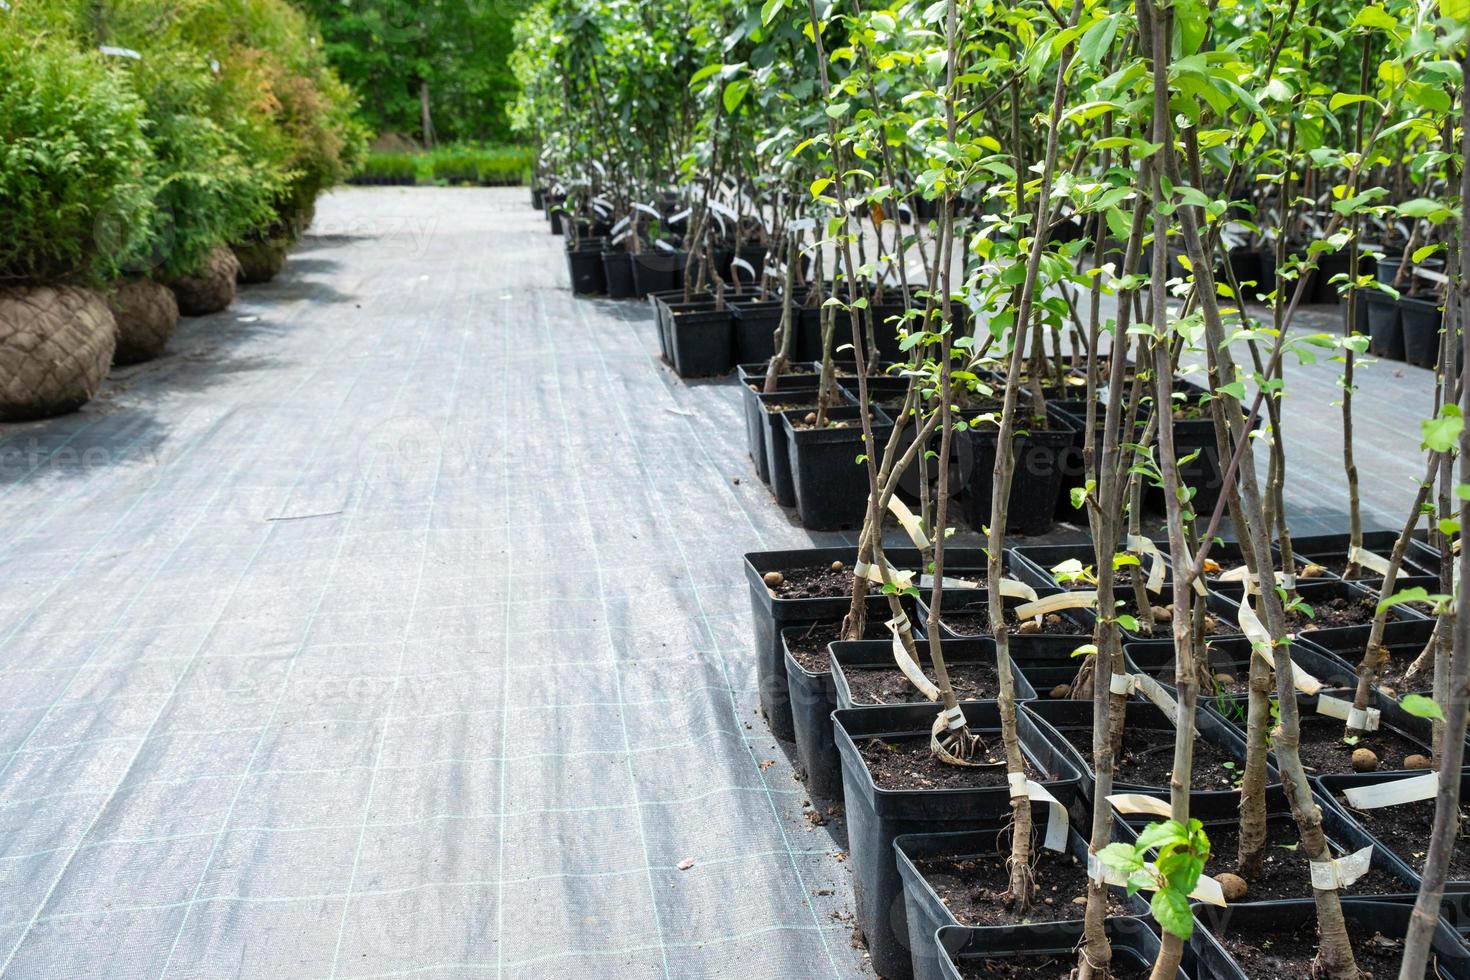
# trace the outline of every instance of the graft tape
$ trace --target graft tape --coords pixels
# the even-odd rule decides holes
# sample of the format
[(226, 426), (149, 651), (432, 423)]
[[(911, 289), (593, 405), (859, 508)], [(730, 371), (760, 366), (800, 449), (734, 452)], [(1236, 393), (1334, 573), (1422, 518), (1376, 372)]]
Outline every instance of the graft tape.
[(1384, 576), (1388, 575), (1391, 562), (1379, 555), (1360, 547), (1350, 546), (1348, 552), (1348, 561)]
[(930, 546), (929, 540), (923, 531), (922, 522), (896, 494), (889, 497), (887, 508), (903, 528), (917, 548), (924, 550)]
[(1026, 777), (1024, 773), (1008, 772), (1007, 776), (1011, 798), (1024, 797), (1045, 802), (1048, 806), (1048, 820), (1043, 845), (1047, 849), (1058, 852), (1066, 852), (1068, 824), (1066, 808), (1042, 785)]
[[(854, 567), (854, 574), (876, 584), (884, 584), (883, 572), (878, 566), (868, 562), (858, 561)], [(887, 570), (890, 580), (901, 590), (912, 586), (913, 572), (899, 570), (889, 565)]]
[(1020, 620), (1039, 616), (1056, 611), (1075, 608), (1095, 608), (1097, 600), (1096, 590), (1076, 590), (1059, 593), (1032, 601), (1016, 607), (1015, 613)]
[(1350, 701), (1323, 694), (1319, 694), (1316, 713), (1346, 721), (1348, 727), (1364, 731), (1374, 731), (1378, 729), (1381, 721), (1381, 711), (1375, 708), (1356, 709)]
[(911, 632), (906, 615), (901, 615), (887, 621), (887, 625), (892, 633), (892, 648), (895, 661), (907, 679), (931, 702), (938, 701), (940, 697), (940, 691), (925, 675), (922, 670), (909, 653), (902, 639), (902, 633), (906, 631)]
[(1330, 859), (1324, 862), (1309, 861), (1309, 865), (1313, 889), (1328, 891), (1350, 886), (1360, 879), (1370, 868), (1374, 845), (1370, 845), (1339, 859)]
[(1344, 795), (1350, 805), (1357, 809), (1372, 809), (1433, 799), (1438, 792), (1439, 782), (1438, 772), (1432, 771), (1421, 775), (1364, 786), (1349, 787), (1344, 790)]
[(1172, 810), (1168, 801), (1142, 794), (1129, 793), (1109, 795), (1106, 799), (1118, 812), (1125, 814), (1144, 814), (1169, 820), (1172, 816)]
[(1140, 535), (1128, 534), (1126, 540), (1128, 549), (1134, 554), (1151, 559), (1145, 587), (1151, 592), (1157, 593), (1161, 591), (1165, 572), (1165, 560), (1163, 555), (1154, 543), (1149, 539)]

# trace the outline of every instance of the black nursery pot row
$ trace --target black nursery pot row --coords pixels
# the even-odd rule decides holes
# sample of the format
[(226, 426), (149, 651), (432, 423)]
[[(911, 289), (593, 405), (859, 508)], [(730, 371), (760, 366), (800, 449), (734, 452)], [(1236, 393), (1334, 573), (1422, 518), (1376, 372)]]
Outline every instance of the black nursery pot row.
[[(926, 740), (936, 709), (912, 692), (894, 695), (910, 702), (877, 704), (855, 694), (854, 678), (884, 669), (896, 676), (890, 639), (829, 644), (826, 672), (805, 665), (792, 653), (793, 643), (823, 625), (835, 636), (851, 600), (845, 595), (805, 599), (783, 599), (764, 584), (763, 575), (852, 561), (851, 547), (747, 554), (762, 708), (775, 735), (796, 740), (796, 755), (814, 801), (834, 802), (839, 792), (848, 820), (848, 849), (857, 902), (857, 921), (876, 971), (884, 977), (956, 978), (988, 961), (1024, 958), (1029, 967), (1066, 966), (1080, 937), (1080, 915), (1059, 914), (1058, 921), (1006, 926), (961, 926), (925, 871), (925, 861), (977, 859), (996, 854), (1012, 811), (1005, 783), (954, 788), (892, 788), (875, 779), (869, 753), (877, 741)], [(1066, 806), (1083, 803), (1091, 794), (1090, 704), (1038, 695), (1075, 674), (1072, 650), (1090, 640), (1091, 613), (1072, 611), (1069, 635), (1014, 635), (1010, 641), (1016, 666), (1021, 746), (1036, 779)], [(1350, 921), (1374, 924), (1367, 934), (1401, 939), (1422, 856), (1404, 850), (1399, 841), (1377, 839), (1341, 797), (1350, 785), (1416, 777), (1412, 771), (1321, 777), (1312, 786), (1324, 815), (1324, 829), (1337, 855), (1375, 845), (1369, 881), (1378, 892), (1345, 895)], [(1301, 926), (1312, 950), (1311, 902), (1245, 900), (1226, 910), (1201, 907), (1180, 977), (1247, 978), (1229, 951), (1231, 937), (1268, 927)], [(990, 637), (963, 639), (946, 618), (986, 605), (984, 590), (948, 590), (941, 619), (947, 659), (957, 669), (994, 662)], [(1292, 657), (1331, 686), (1352, 681), (1352, 667), (1328, 650), (1364, 642), (1363, 626), (1315, 631), (1326, 647), (1299, 636)], [(1158, 933), (1145, 921), (1117, 915), (1108, 921), (1121, 962), (1150, 963), (1158, 951)], [(1033, 582), (1041, 595), (1059, 588), (1043, 567), (1066, 549), (1022, 548), (1005, 553), (1006, 575)], [(1200, 740), (1243, 763), (1243, 736), (1203, 698), (1197, 720)], [(1194, 791), (1190, 810), (1210, 826), (1225, 828), (1237, 820), (1238, 793), (1227, 787)], [(1435, 936), (1436, 961), (1443, 977), (1470, 979), (1470, 957), (1448, 924)], [(1134, 637), (1126, 648), (1131, 670), (1167, 677), (1161, 643)], [(993, 741), (1000, 730), (995, 701), (978, 700), (961, 703), (972, 728)], [(1217, 667), (1242, 671), (1250, 655), (1246, 641), (1226, 636), (1211, 641)], [(1171, 724), (1158, 706), (1136, 697), (1127, 705), (1131, 727), (1164, 730)], [(978, 549), (955, 549), (948, 571), (958, 577), (983, 578), (985, 557)], [(1364, 593), (1359, 586), (1333, 579), (1305, 584), (1311, 601)], [(1424, 737), (1389, 700), (1381, 700), (1385, 728)], [(1273, 820), (1290, 820), (1273, 765), (1266, 802)], [(1114, 788), (1167, 798), (1168, 787), (1119, 780)], [(1389, 631), (1425, 631), (1428, 621), (1405, 610)], [(868, 595), (869, 626), (889, 618), (887, 598)], [(898, 569), (918, 567), (914, 549), (888, 549), (888, 558)], [(1074, 826), (1068, 833), (1068, 850), (1080, 861), (1086, 847)], [(921, 601), (908, 611), (912, 623), (923, 626), (928, 612)], [(1210, 600), (1221, 616), (1231, 616), (1232, 601), (1221, 595)], [(1450, 921), (1470, 920), (1470, 900), (1458, 903)], [(1114, 838), (1127, 840), (1145, 821), (1118, 826)], [(1044, 827), (1049, 811), (1034, 802), (1033, 824)], [(1115, 896), (1120, 906), (1142, 912), (1119, 890)], [(1450, 890), (1470, 892), (1470, 880), (1456, 881)], [(921, 659), (928, 641), (917, 639)]]
[(1383, 293), (1366, 292), (1359, 295), (1357, 321), (1359, 331), (1369, 334), (1369, 351), (1376, 356), (1408, 363), (1419, 367), (1433, 369), (1438, 363), (1444, 312), (1437, 300), (1406, 295), (1395, 298)]

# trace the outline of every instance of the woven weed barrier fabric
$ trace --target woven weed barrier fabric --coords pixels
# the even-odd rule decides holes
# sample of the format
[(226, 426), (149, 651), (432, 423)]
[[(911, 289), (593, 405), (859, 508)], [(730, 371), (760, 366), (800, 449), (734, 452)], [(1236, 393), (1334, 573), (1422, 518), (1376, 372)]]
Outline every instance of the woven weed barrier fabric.
[(0, 976), (18, 978), (426, 977), (803, 978), (865, 975), (850, 935), (851, 885), (830, 827), (813, 827), (788, 759), (760, 721), (742, 551), (820, 543), (775, 507), (745, 460), (739, 392), (732, 381), (685, 386), (661, 366), (647, 306), (571, 298), (561, 246), (521, 189), (359, 189), (330, 196), (280, 278), (242, 291), (230, 311), (181, 324), (164, 358), (117, 375), (81, 414), (0, 430)]

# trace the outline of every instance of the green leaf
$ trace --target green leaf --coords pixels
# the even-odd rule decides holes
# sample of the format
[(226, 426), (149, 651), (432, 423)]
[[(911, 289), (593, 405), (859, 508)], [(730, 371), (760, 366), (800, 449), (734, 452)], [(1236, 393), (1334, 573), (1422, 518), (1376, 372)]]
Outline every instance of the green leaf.
[(1421, 601), (1428, 601), (1430, 597), (1426, 589), (1422, 587), (1415, 586), (1398, 592), (1391, 596), (1383, 599), (1377, 604), (1377, 611), (1381, 612), (1392, 607), (1403, 603)]
[(731, 82), (725, 87), (722, 98), (723, 105), (727, 113), (732, 113), (738, 108), (745, 98), (751, 84), (749, 79), (738, 79)]
[(1083, 63), (1091, 67), (1097, 67), (1111, 46), (1119, 27), (1119, 14), (1113, 14), (1098, 21), (1085, 32), (1079, 44), (1078, 53)]
[(1095, 644), (1084, 644), (1076, 648), (1070, 655), (1072, 658), (1090, 656), (1095, 654), (1099, 651)]
[(1123, 874), (1130, 874), (1143, 868), (1144, 862), (1133, 846), (1120, 842), (1113, 842), (1097, 853), (1098, 859), (1102, 864)]
[(1155, 849), (1165, 843), (1186, 841), (1187, 837), (1183, 826), (1177, 821), (1172, 819), (1163, 822), (1150, 824), (1140, 833), (1134, 846), (1138, 851), (1145, 851)]
[(1407, 694), (1399, 701), (1400, 705), (1407, 713), (1416, 717), (1433, 719), (1444, 721), (1444, 716), (1438, 704), (1430, 698), (1417, 694)]
[(1377, 104), (1377, 100), (1370, 96), (1361, 94), (1335, 93), (1329, 101), (1329, 110), (1336, 111), (1345, 106), (1366, 102)]
[(1080, 509), (1085, 506), (1088, 490), (1086, 487), (1072, 487), (1069, 492), (1071, 505), (1076, 509)]
[(1352, 26), (1388, 30), (1395, 30), (1399, 25), (1398, 20), (1391, 15), (1381, 6), (1372, 5), (1359, 10), (1353, 19)]
[(1423, 444), (1427, 447), (1441, 453), (1449, 452), (1456, 444), (1464, 428), (1464, 421), (1456, 405), (1444, 405), (1438, 417), (1421, 422), (1423, 437)]
[(1139, 629), (1139, 623), (1135, 616), (1120, 613), (1117, 617), (1117, 622), (1120, 627), (1131, 632), (1137, 632)]
[(813, 180), (810, 186), (810, 193), (813, 198), (819, 197), (828, 186), (832, 183), (832, 179), (824, 177)]
[(1171, 889), (1163, 889), (1154, 893), (1150, 903), (1150, 912), (1163, 930), (1181, 939), (1187, 939), (1192, 935), (1194, 920), (1189, 908), (1187, 897)]
[(762, 6), (761, 13), (762, 26), (768, 26), (779, 12), (785, 9), (786, 4), (784, 0), (765, 0)]
[(846, 114), (850, 107), (850, 103), (845, 102), (828, 105), (825, 109), (826, 115), (831, 118), (836, 119), (841, 117)]

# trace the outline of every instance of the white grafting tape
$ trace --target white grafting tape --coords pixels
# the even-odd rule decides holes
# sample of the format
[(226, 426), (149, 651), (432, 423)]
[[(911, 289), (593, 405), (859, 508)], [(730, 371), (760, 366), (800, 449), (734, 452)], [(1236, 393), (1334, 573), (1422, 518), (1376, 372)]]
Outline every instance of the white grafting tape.
[(1391, 564), (1389, 560), (1366, 549), (1350, 545), (1348, 552), (1348, 560), (1380, 575), (1387, 575)]
[(1316, 709), (1318, 714), (1339, 719), (1345, 721), (1349, 727), (1365, 731), (1374, 731), (1378, 729), (1381, 719), (1380, 709), (1372, 708), (1364, 710), (1355, 709), (1351, 701), (1338, 698), (1323, 693), (1319, 695)]
[(1066, 850), (1068, 825), (1066, 808), (1041, 784), (1028, 778), (1022, 773), (1008, 772), (1007, 777), (1011, 798), (1023, 797), (1044, 802), (1048, 805), (1048, 817), (1043, 846), (1051, 851), (1062, 852)]
[(962, 710), (957, 706), (945, 710), (944, 715), (948, 729), (957, 731), (965, 728), (967, 723)]
[(1126, 541), (1129, 551), (1141, 557), (1147, 557), (1151, 560), (1146, 582), (1147, 591), (1157, 593), (1161, 591), (1165, 573), (1165, 560), (1163, 554), (1151, 540), (1141, 535), (1128, 534)]
[(1126, 793), (1110, 795), (1105, 799), (1119, 812), (1125, 814), (1145, 814), (1167, 819), (1173, 816), (1169, 801), (1141, 794)]
[(897, 519), (916, 547), (922, 550), (927, 549), (931, 543), (923, 531), (921, 519), (895, 494), (890, 496), (887, 507), (888, 511)]
[(1112, 673), (1110, 677), (1109, 688), (1110, 693), (1114, 695), (1130, 695), (1135, 687), (1133, 675), (1126, 673)]
[(892, 634), (892, 650), (895, 661), (907, 679), (931, 702), (938, 701), (941, 695), (939, 689), (925, 675), (920, 667), (910, 655), (902, 640), (902, 633), (908, 625), (906, 616), (901, 615), (887, 621), (887, 625)]
[(1341, 858), (1322, 862), (1309, 861), (1310, 874), (1313, 887), (1319, 890), (1335, 890), (1352, 885), (1370, 870), (1373, 845), (1368, 846)]
[(1018, 619), (1026, 619), (1040, 616), (1050, 612), (1074, 608), (1094, 608), (1097, 601), (1097, 594), (1095, 590), (1076, 590), (1059, 593), (1032, 601), (1016, 607), (1015, 612)]
[(1020, 581), (1004, 577), (999, 580), (999, 590), (1002, 597), (1021, 598), (1031, 602), (1037, 601), (1038, 596), (1034, 588)]
[(1372, 809), (1431, 799), (1438, 793), (1439, 779), (1437, 772), (1431, 771), (1421, 775), (1363, 786), (1350, 787), (1344, 790), (1344, 795), (1350, 805), (1357, 809)]

